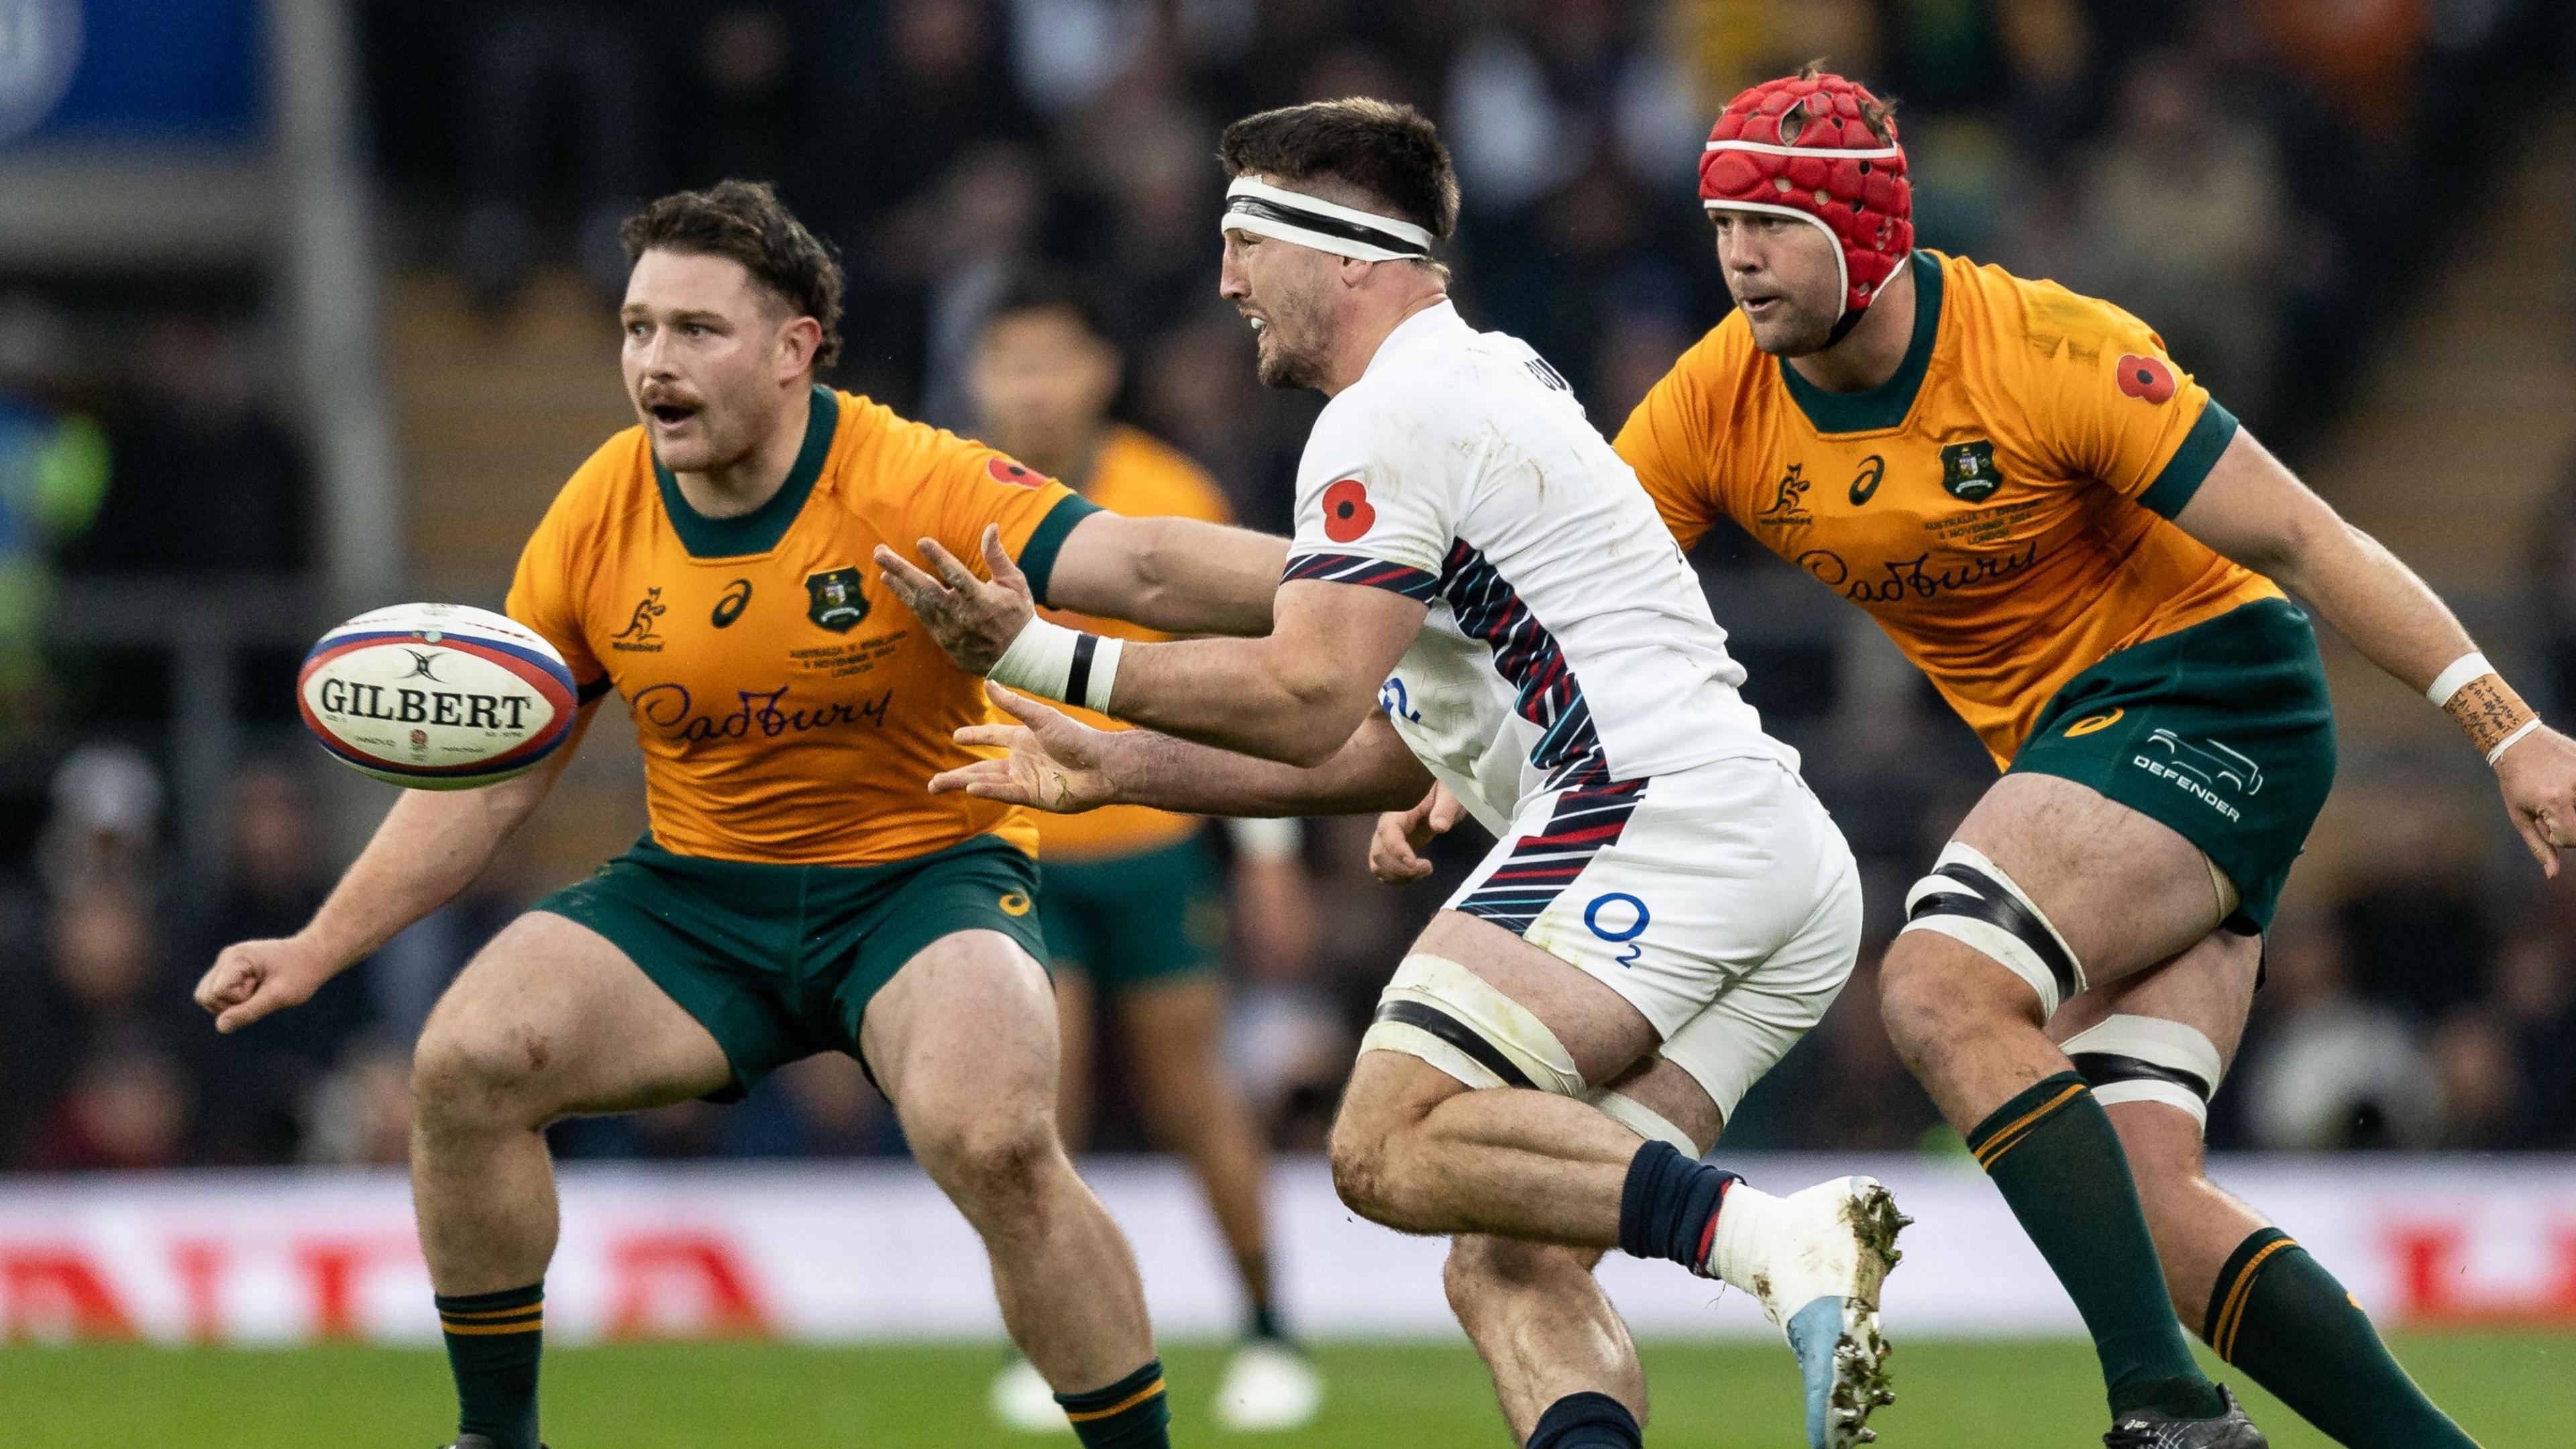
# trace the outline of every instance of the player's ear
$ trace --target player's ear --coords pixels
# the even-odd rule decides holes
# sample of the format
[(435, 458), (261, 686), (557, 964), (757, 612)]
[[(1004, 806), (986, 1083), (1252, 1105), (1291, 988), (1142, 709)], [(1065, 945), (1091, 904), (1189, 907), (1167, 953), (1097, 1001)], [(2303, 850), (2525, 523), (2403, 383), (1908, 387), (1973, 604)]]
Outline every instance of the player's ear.
[(813, 367), (822, 339), (822, 329), (819, 321), (809, 316), (798, 316), (781, 329), (778, 344), (778, 360), (783, 377), (791, 378), (800, 375)]

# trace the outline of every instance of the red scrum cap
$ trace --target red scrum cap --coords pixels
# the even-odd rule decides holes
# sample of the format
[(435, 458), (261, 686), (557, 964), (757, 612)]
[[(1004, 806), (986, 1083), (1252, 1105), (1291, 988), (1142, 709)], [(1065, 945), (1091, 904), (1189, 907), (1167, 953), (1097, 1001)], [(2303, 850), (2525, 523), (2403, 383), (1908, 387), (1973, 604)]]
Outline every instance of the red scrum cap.
[[(1837, 74), (1817, 73), (1786, 77), (1749, 88), (1730, 101), (1713, 127), (1700, 164), (1700, 192), (1706, 209), (1736, 209), (1795, 216), (1823, 228), (1835, 242), (1845, 298), (1845, 326), (1857, 318), (1912, 251), (1911, 195), (1893, 121), (1867, 89)], [(1886, 131), (1883, 141), (1869, 121), (1874, 114)]]

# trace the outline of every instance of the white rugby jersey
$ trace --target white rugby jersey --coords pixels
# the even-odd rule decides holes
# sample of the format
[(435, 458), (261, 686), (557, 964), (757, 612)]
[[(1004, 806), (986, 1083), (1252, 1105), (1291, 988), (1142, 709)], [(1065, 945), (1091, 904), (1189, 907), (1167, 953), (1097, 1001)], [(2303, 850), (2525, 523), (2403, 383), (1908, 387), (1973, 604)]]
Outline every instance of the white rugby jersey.
[(1445, 300), (1403, 321), (1380, 346), (1359, 380), (1328, 402), (1299, 462), (1296, 532), (1284, 578), (1380, 586), (1429, 603), (1427, 622), (1382, 689), (1380, 703), (1415, 754), (1493, 832), (1505, 833), (1519, 803), (1534, 791), (1625, 782), (1724, 758), (1763, 755), (1797, 768), (1796, 753), (1764, 733), (1696, 578), (1630, 468), (1591, 425), (1561, 376), (1518, 338), (1473, 330)]

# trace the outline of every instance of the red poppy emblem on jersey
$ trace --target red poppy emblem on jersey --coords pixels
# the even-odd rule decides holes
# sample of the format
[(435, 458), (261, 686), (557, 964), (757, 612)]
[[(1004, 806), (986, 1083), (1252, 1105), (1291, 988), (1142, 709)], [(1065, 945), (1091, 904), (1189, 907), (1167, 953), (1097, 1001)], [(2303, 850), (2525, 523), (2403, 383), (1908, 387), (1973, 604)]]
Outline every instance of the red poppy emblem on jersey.
[(997, 455), (987, 460), (987, 473), (997, 482), (1033, 488), (1040, 486), (1045, 480), (1043, 476), (1007, 458)]
[(1346, 478), (1329, 485), (1322, 495), (1322, 505), (1325, 513), (1324, 530), (1329, 539), (1337, 543), (1349, 543), (1365, 535), (1374, 524), (1376, 513), (1368, 498), (1364, 483), (1358, 478)]
[(2123, 395), (2142, 400), (2152, 405), (2164, 403), (2172, 397), (2176, 386), (2174, 377), (2168, 365), (2159, 359), (2133, 354), (2123, 354), (2117, 362), (2117, 384)]

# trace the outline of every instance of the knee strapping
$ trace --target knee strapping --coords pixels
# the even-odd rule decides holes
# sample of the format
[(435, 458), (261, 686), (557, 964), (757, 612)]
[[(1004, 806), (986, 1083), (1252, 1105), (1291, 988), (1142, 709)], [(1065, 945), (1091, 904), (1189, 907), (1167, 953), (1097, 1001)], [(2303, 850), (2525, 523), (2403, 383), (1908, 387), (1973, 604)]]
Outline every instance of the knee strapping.
[(2208, 1105), (2223, 1075), (2222, 1059), (2213, 1042), (2198, 1030), (2182, 1023), (2149, 1016), (2123, 1014), (2112, 1016), (2063, 1043), (2063, 1048), (2105, 1107), (2123, 1102), (2150, 1101), (2172, 1106), (2191, 1115), (2205, 1132)]
[(1974, 849), (1953, 840), (1941, 851), (1932, 872), (1911, 887), (1906, 898), (1907, 921), (1899, 933), (1924, 930), (1949, 936), (1990, 957), (2025, 980), (2040, 997), (2043, 1019), (2085, 988), (2085, 977), (2076, 955), (2040, 909), (2000, 868)]
[(1535, 1015), (1458, 962), (1418, 952), (1403, 960), (1382, 995), (1373, 1023), (1361, 1041), (1360, 1050), (1389, 1050), (1415, 1056), (1472, 1087), (1522, 1087), (1574, 1098), (1586, 1097), (1586, 1085), (1564, 1045)]
[(1597, 1089), (1585, 1095), (1586, 1100), (1610, 1117), (1650, 1141), (1663, 1141), (1673, 1146), (1687, 1158), (1698, 1160), (1702, 1149), (1683, 1129), (1652, 1108), (1620, 1093), (1606, 1089)]

